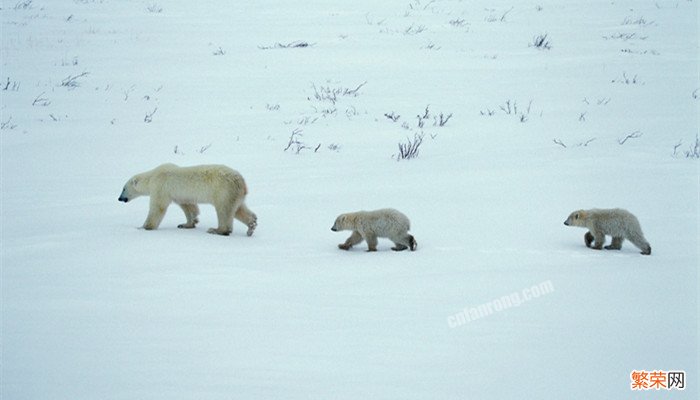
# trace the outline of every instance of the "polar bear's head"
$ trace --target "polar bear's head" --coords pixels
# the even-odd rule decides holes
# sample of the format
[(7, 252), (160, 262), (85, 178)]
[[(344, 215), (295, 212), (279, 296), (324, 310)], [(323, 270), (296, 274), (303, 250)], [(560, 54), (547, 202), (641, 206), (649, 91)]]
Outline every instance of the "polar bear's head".
[(119, 196), (118, 201), (123, 202), (127, 202), (145, 194), (147, 194), (144, 179), (138, 175), (133, 177), (124, 185), (123, 190)]
[(340, 214), (336, 219), (331, 229), (333, 231), (340, 231), (350, 229), (348, 218), (348, 214)]
[(564, 225), (570, 226), (574, 226), (585, 227), (586, 213), (584, 210), (579, 210), (571, 213), (564, 223)]

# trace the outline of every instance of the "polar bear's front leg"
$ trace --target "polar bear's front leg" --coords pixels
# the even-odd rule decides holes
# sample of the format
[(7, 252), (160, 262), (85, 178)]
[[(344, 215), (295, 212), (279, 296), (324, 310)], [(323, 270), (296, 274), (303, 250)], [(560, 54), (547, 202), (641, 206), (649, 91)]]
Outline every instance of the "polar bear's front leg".
[(199, 209), (197, 204), (179, 204), (185, 214), (187, 220), (185, 224), (178, 225), (178, 228), (190, 229), (194, 228), (199, 221), (197, 217), (199, 214)]
[(345, 250), (349, 250), (352, 246), (360, 243), (364, 240), (361, 234), (357, 231), (353, 231), (353, 232), (349, 238), (343, 243), (338, 245), (339, 248)]
[(366, 236), (365, 239), (368, 245), (368, 252), (373, 252), (377, 251), (378, 240), (376, 235), (371, 233), (365, 233)]
[(588, 247), (590, 247), (596, 250), (600, 250), (602, 249), (605, 242), (605, 234), (600, 231), (595, 230), (590, 232), (592, 236), (593, 240), (593, 245)]
[(146, 220), (143, 225), (143, 228), (147, 230), (154, 230), (158, 228), (162, 220), (169, 205), (169, 201), (164, 200), (160, 199), (156, 196), (151, 196), (150, 203), (149, 213)]

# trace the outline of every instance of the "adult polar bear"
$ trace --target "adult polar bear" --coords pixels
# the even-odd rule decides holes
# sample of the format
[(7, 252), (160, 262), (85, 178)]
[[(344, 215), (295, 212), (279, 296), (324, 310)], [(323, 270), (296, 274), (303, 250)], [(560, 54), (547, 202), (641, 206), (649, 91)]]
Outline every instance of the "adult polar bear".
[(257, 216), (247, 208), (244, 201), (248, 191), (243, 177), (236, 171), (223, 165), (205, 165), (182, 167), (172, 164), (163, 164), (151, 170), (136, 175), (127, 181), (118, 200), (126, 203), (140, 196), (150, 196), (150, 211), (142, 227), (147, 230), (157, 229), (161, 222), (170, 203), (175, 202), (181, 207), (187, 218), (186, 223), (178, 225), (178, 228), (194, 228), (198, 222), (199, 209), (197, 204), (203, 203), (212, 204), (216, 209), (219, 227), (208, 229), (209, 234), (229, 235), (232, 231), (232, 226), (234, 217), (248, 226), (247, 236), (251, 236), (257, 225)]

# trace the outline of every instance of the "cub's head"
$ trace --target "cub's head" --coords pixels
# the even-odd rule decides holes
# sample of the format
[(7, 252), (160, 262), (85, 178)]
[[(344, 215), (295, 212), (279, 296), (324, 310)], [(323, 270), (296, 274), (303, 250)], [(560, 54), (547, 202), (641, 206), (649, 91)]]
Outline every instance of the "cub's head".
[(140, 175), (136, 175), (130, 179), (124, 186), (122, 191), (117, 201), (123, 202), (127, 202), (145, 194), (147, 194), (144, 179)]
[(564, 225), (571, 226), (577, 226), (581, 227), (585, 226), (586, 212), (583, 210), (579, 210), (571, 213), (568, 217), (564, 223)]
[(332, 227), (331, 228), (332, 231), (340, 231), (350, 229), (349, 225), (348, 216), (347, 214), (340, 214), (336, 219)]

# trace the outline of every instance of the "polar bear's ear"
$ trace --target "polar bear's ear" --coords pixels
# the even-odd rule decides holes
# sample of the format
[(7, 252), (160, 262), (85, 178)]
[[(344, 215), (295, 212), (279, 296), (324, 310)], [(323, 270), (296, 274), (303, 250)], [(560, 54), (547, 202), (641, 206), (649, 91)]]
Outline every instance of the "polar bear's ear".
[(131, 182), (132, 185), (135, 186), (138, 184), (139, 180), (137, 178), (133, 178)]

